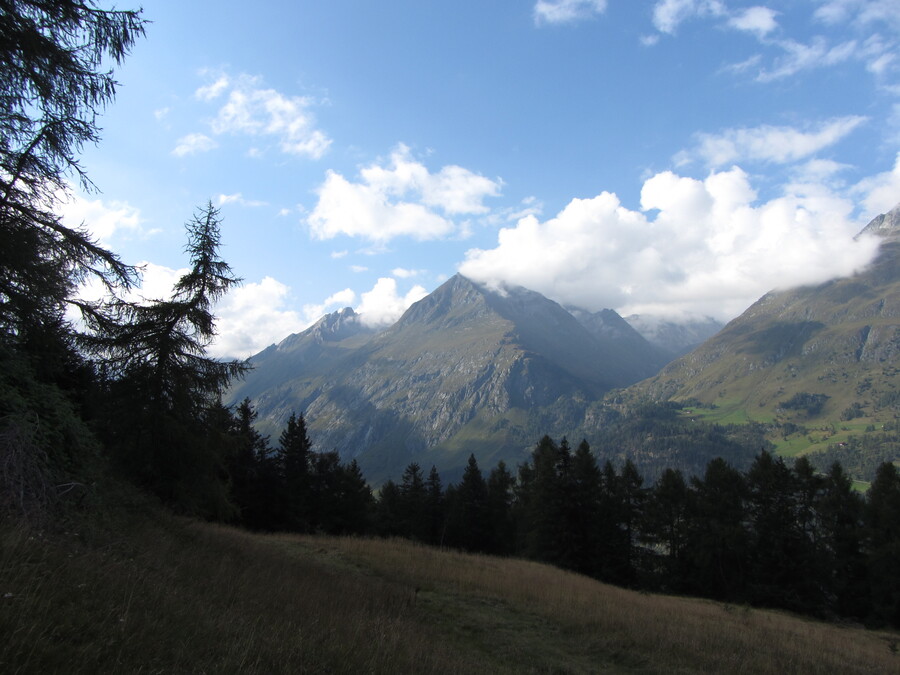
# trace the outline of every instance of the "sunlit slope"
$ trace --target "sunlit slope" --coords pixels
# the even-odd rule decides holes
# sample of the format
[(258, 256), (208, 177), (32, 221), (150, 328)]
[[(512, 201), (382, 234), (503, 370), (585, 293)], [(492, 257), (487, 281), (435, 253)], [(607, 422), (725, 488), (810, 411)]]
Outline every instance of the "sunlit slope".
[[(768, 293), (704, 345), (663, 369), (659, 375), (635, 387), (635, 391), (660, 399), (696, 400), (720, 406), (723, 416), (732, 411), (734, 420), (786, 420), (808, 423), (818, 420), (837, 421), (851, 417), (850, 408), (855, 405), (854, 418), (875, 421), (892, 418), (900, 405), (900, 235), (897, 228), (899, 210), (875, 220), (868, 229), (884, 237), (878, 257), (870, 267), (851, 277), (834, 280), (821, 285)], [(791, 398), (803, 394), (815, 395), (820, 405), (805, 406), (803, 400)]]

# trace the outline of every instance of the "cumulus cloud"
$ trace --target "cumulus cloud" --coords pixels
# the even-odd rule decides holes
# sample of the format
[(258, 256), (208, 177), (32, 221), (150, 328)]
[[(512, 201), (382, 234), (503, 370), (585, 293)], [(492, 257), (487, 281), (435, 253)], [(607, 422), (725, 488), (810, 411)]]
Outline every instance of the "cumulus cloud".
[(421, 163), (413, 159), (408, 148), (402, 145), (393, 152), (387, 165), (374, 164), (361, 170), (359, 182), (352, 182), (336, 171), (327, 171), (325, 182), (318, 188), (318, 201), (307, 220), (313, 236), (318, 239), (328, 239), (341, 235), (360, 237), (378, 243), (384, 243), (396, 237), (407, 236), (420, 240), (440, 239), (460, 232), (463, 224), (456, 222), (455, 217), (488, 214), (490, 209), (483, 202), (485, 198), (499, 195), (501, 183), (484, 177), (456, 165), (445, 166), (433, 174)]
[(729, 129), (717, 134), (700, 133), (696, 135), (697, 145), (693, 150), (680, 153), (675, 159), (678, 164), (684, 164), (697, 157), (711, 167), (718, 167), (745, 160), (783, 164), (802, 160), (838, 142), (868, 119), (861, 116), (846, 116), (826, 121), (811, 129), (802, 130), (791, 127), (764, 125), (758, 127)]
[(180, 138), (177, 142), (176, 147), (172, 150), (172, 154), (180, 157), (184, 156), (212, 150), (218, 147), (218, 143), (210, 137), (200, 133), (192, 133)]
[[(317, 128), (315, 118), (311, 110), (315, 103), (312, 98), (286, 95), (274, 89), (264, 87), (260, 78), (243, 75), (236, 77), (220, 74), (215, 80), (197, 89), (194, 97), (208, 103), (224, 99), (210, 125), (211, 132), (216, 135), (229, 134), (273, 139), (285, 154), (305, 155), (315, 159), (321, 158), (331, 144), (331, 139), (321, 130)], [(193, 146), (187, 139), (191, 139), (203, 149), (211, 149), (208, 138), (200, 134), (191, 134), (180, 141), (175, 154), (187, 154)], [(253, 152), (260, 153), (259, 149), (254, 147)]]
[(469, 250), (459, 270), (463, 275), (493, 285), (515, 284), (534, 289), (562, 303), (591, 309), (613, 308), (625, 315), (634, 313), (710, 315), (727, 321), (772, 288), (819, 282), (855, 271), (871, 260), (876, 244), (869, 239), (854, 242), (853, 237), (863, 226), (850, 218), (853, 205), (822, 187), (799, 184), (789, 187), (782, 196), (760, 204), (746, 173), (737, 167), (698, 180), (666, 171), (649, 178), (642, 187), (640, 212), (624, 208), (615, 195), (605, 192), (593, 198), (572, 200), (556, 217), (542, 222), (531, 215), (500, 231), (496, 248)]
[(360, 305), (355, 309), (360, 315), (360, 319), (365, 325), (375, 327), (383, 327), (394, 323), (410, 305), (426, 296), (427, 292), (422, 286), (416, 285), (404, 295), (399, 295), (396, 279), (383, 277), (378, 280), (370, 291), (362, 293)]
[(100, 199), (89, 199), (73, 192), (67, 197), (60, 196), (59, 211), (68, 227), (83, 227), (104, 246), (110, 247), (110, 242), (117, 233), (128, 232), (132, 234), (146, 234), (141, 225), (140, 211), (126, 202), (116, 201), (105, 202)]
[(233, 289), (213, 308), (217, 318), (218, 335), (209, 350), (210, 355), (219, 357), (246, 358), (283, 339), (288, 335), (304, 329), (309, 325), (297, 312), (286, 307), (291, 288), (268, 275), (258, 282), (248, 283)]
[(605, 12), (607, 0), (538, 0), (534, 7), (534, 16), (536, 24), (557, 24), (568, 23), (584, 19)]

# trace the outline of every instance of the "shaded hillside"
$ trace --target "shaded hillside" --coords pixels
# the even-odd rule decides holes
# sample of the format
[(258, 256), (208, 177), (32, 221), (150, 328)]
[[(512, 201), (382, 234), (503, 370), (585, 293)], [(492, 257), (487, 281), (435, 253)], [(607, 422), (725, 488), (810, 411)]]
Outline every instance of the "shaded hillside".
[(768, 611), (746, 609), (710, 601), (654, 595), (616, 588), (541, 564), (444, 551), (399, 540), (342, 539), (292, 535), (262, 536), (210, 524), (134, 513), (113, 531), (79, 527), (78, 533), (29, 535), (4, 528), (0, 533), (0, 582), (5, 593), (0, 608), (0, 662), (5, 672), (41, 673), (170, 672), (287, 672), (374, 673), (669, 672), (842, 673), (889, 672), (896, 664), (897, 634), (828, 625)]
[[(663, 369), (659, 375), (634, 387), (630, 393), (655, 399), (695, 400), (718, 407), (722, 418), (779, 422), (786, 431), (830, 425), (828, 434), (851, 432), (857, 426), (891, 423), (900, 409), (900, 208), (875, 219), (863, 232), (884, 238), (877, 259), (866, 269), (854, 275), (818, 285), (768, 293), (699, 348)], [(817, 443), (829, 440), (827, 434), (809, 441)]]
[(587, 407), (612, 388), (625, 386), (652, 374), (659, 366), (658, 352), (633, 331), (631, 338), (592, 334), (562, 307), (539, 294), (520, 288), (494, 292), (457, 275), (407, 310), (395, 325), (377, 334), (365, 333), (350, 309), (324, 318), (314, 327), (252, 357), (255, 370), (231, 390), (229, 401), (253, 398), (266, 432), (278, 433), (292, 410), (305, 413), (316, 445), (357, 459), (371, 481), (399, 474), (411, 458), (446, 469), (461, 468), (471, 452), (490, 464), (503, 457), (515, 460), (543, 433), (567, 433), (583, 424)]

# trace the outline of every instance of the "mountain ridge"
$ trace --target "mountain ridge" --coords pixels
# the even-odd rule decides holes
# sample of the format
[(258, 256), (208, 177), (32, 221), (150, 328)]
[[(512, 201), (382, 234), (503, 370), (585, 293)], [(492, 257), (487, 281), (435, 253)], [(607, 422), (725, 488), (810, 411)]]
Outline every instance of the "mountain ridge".
[(373, 480), (398, 474), (410, 459), (462, 466), (471, 451), (482, 460), (523, 455), (534, 441), (532, 427), (542, 419), (557, 420), (545, 433), (562, 433), (583, 424), (588, 407), (610, 389), (629, 385), (656, 371), (659, 353), (628, 326), (633, 344), (621, 337), (595, 336), (559, 304), (523, 287), (492, 290), (457, 274), (426, 297), (410, 306), (395, 324), (377, 333), (365, 328), (349, 307), (324, 317), (307, 330), (291, 336), (250, 358), (255, 369), (229, 392), (227, 403), (250, 397), (258, 410), (262, 430), (275, 434), (292, 411), (304, 412), (316, 444), (355, 458)]

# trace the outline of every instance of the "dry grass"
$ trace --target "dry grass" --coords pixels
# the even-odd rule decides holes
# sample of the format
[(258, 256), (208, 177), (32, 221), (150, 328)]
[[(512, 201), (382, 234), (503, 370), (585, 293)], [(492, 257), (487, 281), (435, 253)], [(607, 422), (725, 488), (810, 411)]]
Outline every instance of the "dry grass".
[[(536, 617), (545, 625), (548, 644), (538, 644), (536, 653), (551, 647), (554, 635), (564, 635), (567, 647), (575, 646), (558, 665), (562, 672), (591, 672), (609, 667), (655, 672), (796, 673), (847, 673), (900, 672), (900, 656), (896, 652), (900, 635), (816, 622), (779, 612), (730, 606), (710, 601), (633, 592), (529, 561), (507, 560), (435, 550), (399, 540), (317, 539), (315, 545), (381, 574), (419, 587), (430, 612), (440, 615), (454, 598), (496, 605), (497, 628), (502, 628), (503, 614)], [(524, 648), (524, 663), (542, 663), (540, 654), (528, 653), (529, 637), (513, 634), (511, 648)], [(298, 545), (311, 546), (311, 540), (293, 539)]]
[(144, 512), (106, 525), (102, 530), (44, 536), (31, 531), (0, 526), (0, 673), (110, 673), (235, 672), (434, 673), (759, 672), (897, 672), (900, 660), (891, 650), (899, 636), (812, 622), (777, 613), (725, 607), (718, 603), (633, 593), (530, 562), (444, 552), (402, 541), (254, 535), (236, 530)]

